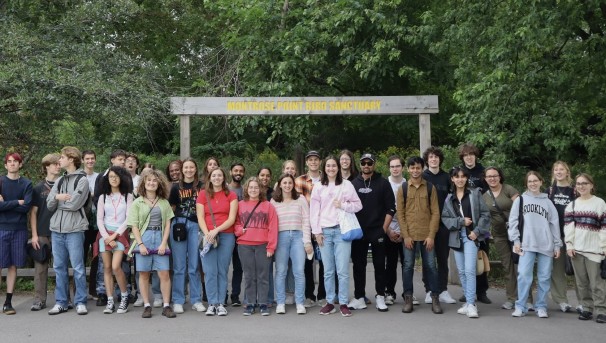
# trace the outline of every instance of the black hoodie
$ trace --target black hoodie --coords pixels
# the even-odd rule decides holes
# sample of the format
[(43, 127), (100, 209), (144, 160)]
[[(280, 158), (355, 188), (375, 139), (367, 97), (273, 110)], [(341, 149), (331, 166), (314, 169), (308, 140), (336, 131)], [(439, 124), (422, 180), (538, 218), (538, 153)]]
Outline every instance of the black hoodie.
[(370, 239), (375, 239), (384, 234), (383, 225), (387, 214), (395, 217), (395, 199), (391, 185), (388, 180), (382, 177), (380, 173), (374, 172), (370, 178), (365, 181), (361, 172), (355, 179), (351, 181), (363, 205), (363, 209), (356, 213), (357, 218), (360, 223), (363, 230), (365, 238)]

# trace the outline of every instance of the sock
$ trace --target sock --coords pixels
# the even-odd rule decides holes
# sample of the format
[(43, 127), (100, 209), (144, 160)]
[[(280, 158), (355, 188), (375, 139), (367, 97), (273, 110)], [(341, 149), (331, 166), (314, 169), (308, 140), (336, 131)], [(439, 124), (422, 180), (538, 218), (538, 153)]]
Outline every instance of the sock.
[(169, 303), (164, 303), (163, 306), (165, 307), (169, 307), (170, 306)]
[(128, 292), (123, 292), (122, 294), (121, 292), (121, 297), (124, 298), (128, 298)]
[(113, 305), (114, 301), (114, 300), (113, 296), (108, 297), (108, 301), (107, 299), (108, 304), (112, 303)]
[(12, 299), (13, 293), (7, 293), (6, 295), (6, 299), (4, 304), (7, 305), (12, 303)]
[(144, 307), (151, 307), (151, 306), (149, 302), (145, 302), (147, 303), (144, 303)]

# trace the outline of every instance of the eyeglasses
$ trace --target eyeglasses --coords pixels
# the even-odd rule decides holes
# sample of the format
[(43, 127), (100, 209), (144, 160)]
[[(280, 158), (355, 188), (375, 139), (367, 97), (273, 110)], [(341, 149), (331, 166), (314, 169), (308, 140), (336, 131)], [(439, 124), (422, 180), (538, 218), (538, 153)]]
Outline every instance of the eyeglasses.
[(592, 184), (588, 182), (578, 182), (577, 181), (576, 186), (586, 186)]
[(374, 162), (372, 161), (363, 161), (359, 164), (362, 166), (373, 166), (374, 164)]

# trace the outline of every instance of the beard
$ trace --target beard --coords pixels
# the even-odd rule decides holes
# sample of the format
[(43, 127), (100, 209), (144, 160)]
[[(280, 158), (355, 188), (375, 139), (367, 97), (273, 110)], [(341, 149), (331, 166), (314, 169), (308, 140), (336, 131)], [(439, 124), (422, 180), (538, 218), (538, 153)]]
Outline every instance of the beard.
[(242, 175), (237, 174), (232, 176), (232, 180), (237, 183), (240, 183), (242, 180), (244, 176)]

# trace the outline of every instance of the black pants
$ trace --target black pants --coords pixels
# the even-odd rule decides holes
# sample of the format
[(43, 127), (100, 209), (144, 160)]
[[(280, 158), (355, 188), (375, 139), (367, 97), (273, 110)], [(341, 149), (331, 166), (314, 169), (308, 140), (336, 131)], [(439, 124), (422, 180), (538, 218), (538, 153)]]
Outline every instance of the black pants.
[(238, 249), (236, 244), (233, 251), (232, 258), (232, 287), (231, 298), (232, 302), (239, 299), (241, 291), (242, 280), (243, 274), (242, 265), (239, 256)]
[(400, 263), (404, 266), (403, 243), (401, 242), (395, 243), (388, 239), (387, 238), (385, 245), (386, 256), (385, 285), (385, 293), (390, 294), (395, 296), (395, 286), (397, 282), (398, 259), (400, 259)]
[[(450, 251), (450, 247), (448, 246), (449, 234), (450, 234), (447, 228), (440, 224), (440, 226), (434, 240), (434, 246), (436, 259), (436, 263), (438, 272), (438, 289), (440, 293), (447, 290), (449, 269), (448, 262), (449, 255)], [(423, 280), (425, 287), (425, 291), (429, 293), (429, 285), (426, 281), (425, 269), (423, 271)]]
[[(324, 299), (326, 298), (326, 293), (324, 283), (324, 269), (322, 261), (319, 261), (319, 274), (318, 293), (316, 298), (315, 293), (315, 286), (313, 268), (314, 259), (310, 260), (306, 259), (305, 264), (305, 297), (314, 301)], [(314, 251), (317, 243), (313, 240)]]
[(364, 238), (352, 241), (351, 252), (351, 256), (353, 263), (354, 293), (354, 297), (357, 299), (365, 297), (367, 259), (368, 247), (370, 243), (372, 254), (372, 260), (374, 268), (375, 286), (376, 295), (384, 296), (386, 287), (385, 277), (386, 255), (386, 244), (387, 236), (382, 233), (379, 237), (371, 240)]
[[(84, 231), (85, 235), (84, 239), (83, 248), (84, 259), (83, 259), (85, 266), (88, 258), (89, 251), (92, 251), (91, 247), (95, 243), (98, 232), (98, 230), (89, 230)], [(99, 256), (91, 259), (90, 265), (89, 282), (89, 295), (96, 295), (96, 279), (98, 268), (98, 260)]]

